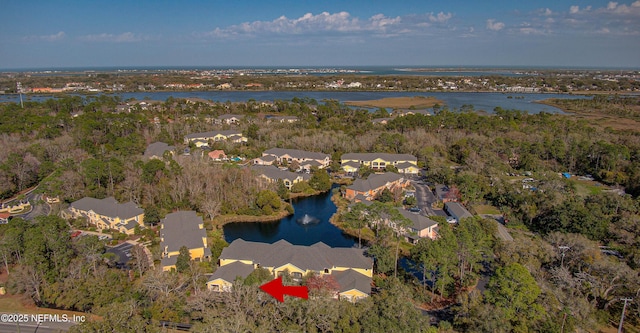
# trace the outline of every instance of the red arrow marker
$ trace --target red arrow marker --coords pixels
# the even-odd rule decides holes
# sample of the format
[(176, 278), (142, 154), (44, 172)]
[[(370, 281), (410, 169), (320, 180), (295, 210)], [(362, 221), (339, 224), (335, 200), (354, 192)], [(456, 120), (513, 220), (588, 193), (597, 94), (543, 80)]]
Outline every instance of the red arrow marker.
[(308, 288), (305, 286), (283, 286), (281, 276), (275, 279), (260, 286), (260, 289), (269, 294), (281, 302), (284, 302), (284, 294), (305, 299), (308, 299)]

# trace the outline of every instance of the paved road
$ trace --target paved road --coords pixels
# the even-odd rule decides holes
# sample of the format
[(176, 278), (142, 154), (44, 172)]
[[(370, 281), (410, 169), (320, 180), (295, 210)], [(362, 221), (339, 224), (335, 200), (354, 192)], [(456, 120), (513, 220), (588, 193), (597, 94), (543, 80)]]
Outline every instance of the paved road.
[(23, 215), (20, 215), (23, 219), (31, 221), (38, 216), (45, 216), (50, 213), (50, 209), (49, 205), (45, 203), (42, 199), (42, 194), (34, 194), (33, 192), (26, 196), (32, 206), (32, 210), (28, 213)]
[(496, 221), (498, 232), (498, 237), (505, 241), (513, 241), (513, 237), (509, 234), (508, 229), (503, 225), (504, 217), (501, 215), (482, 214), (481, 217), (485, 218), (492, 219)]
[(417, 202), (417, 205), (424, 214), (429, 215), (433, 215), (431, 209), (431, 204), (436, 201), (435, 197), (428, 186), (425, 184), (414, 181), (410, 181), (416, 190), (415, 194)]

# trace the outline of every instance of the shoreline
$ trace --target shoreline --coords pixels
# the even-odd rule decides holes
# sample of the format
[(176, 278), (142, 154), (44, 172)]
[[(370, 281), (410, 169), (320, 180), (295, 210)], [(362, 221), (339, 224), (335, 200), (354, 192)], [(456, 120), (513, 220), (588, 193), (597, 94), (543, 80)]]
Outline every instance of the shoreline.
[[(288, 216), (294, 215), (295, 213), (290, 213), (285, 209), (271, 215), (261, 215), (257, 216), (251, 215), (219, 215), (210, 220), (213, 226), (220, 229), (225, 225), (229, 223), (242, 223), (246, 222), (261, 223), (265, 223), (274, 222), (279, 220)], [(318, 195), (325, 192), (317, 191), (311, 194), (299, 193), (291, 193), (289, 200), (283, 202), (287, 205), (291, 205), (293, 208), (293, 204), (289, 201), (292, 199), (296, 199), (309, 197)]]

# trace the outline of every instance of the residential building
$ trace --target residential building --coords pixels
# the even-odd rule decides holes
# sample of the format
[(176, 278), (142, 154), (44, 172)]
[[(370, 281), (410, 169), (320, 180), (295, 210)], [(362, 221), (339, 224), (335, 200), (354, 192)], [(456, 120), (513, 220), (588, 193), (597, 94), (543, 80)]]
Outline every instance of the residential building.
[(220, 161), (227, 160), (227, 156), (224, 151), (225, 150), (214, 150), (210, 152), (209, 151), (208, 156), (214, 161)]
[(375, 118), (377, 119), (373, 119), (372, 122), (374, 124), (378, 124), (385, 125), (389, 122), (393, 120), (393, 118)]
[(278, 180), (282, 180), (285, 186), (290, 190), (294, 184), (304, 181), (308, 181), (310, 179), (310, 175), (302, 173), (297, 173), (291, 172), (287, 170), (282, 170), (274, 166), (265, 166), (255, 165), (251, 167), (251, 170), (255, 171), (261, 178), (270, 183), (274, 183), (278, 181)]
[(305, 151), (294, 149), (272, 148), (263, 152), (262, 156), (271, 156), (275, 157), (277, 162), (281, 164), (286, 162), (288, 164), (295, 162), (302, 167), (306, 165), (308, 171), (312, 166), (316, 166), (320, 168), (324, 168), (328, 166), (330, 162), (330, 155), (322, 153)]
[(418, 214), (410, 212), (404, 209), (399, 209), (400, 214), (411, 221), (412, 225), (408, 227), (405, 233), (405, 237), (409, 242), (413, 243), (417, 242), (418, 239), (422, 238), (437, 239), (437, 230), (438, 224), (436, 221), (432, 220), (425, 216)]
[(10, 215), (11, 217), (10, 213), (6, 212), (0, 212), (0, 224), (7, 224), (9, 221)]
[(435, 195), (437, 199), (445, 203), (450, 202), (457, 201), (457, 197), (452, 193), (451, 195), (450, 193), (450, 189), (447, 185), (441, 184), (436, 184), (434, 188)]
[(223, 114), (218, 117), (216, 122), (219, 123), (230, 124), (228, 125), (235, 124), (239, 124), (244, 117), (243, 115), (229, 114)]
[(120, 204), (112, 196), (104, 199), (97, 199), (89, 197), (85, 197), (72, 203), (69, 208), (64, 214), (65, 217), (72, 218), (86, 218), (89, 223), (95, 225), (98, 230), (112, 229), (130, 235), (134, 233), (136, 226), (140, 227), (144, 227), (144, 210), (140, 208), (132, 202)]
[(235, 143), (239, 143), (248, 142), (247, 138), (243, 136), (242, 132), (237, 130), (217, 130), (219, 131), (214, 131), (195, 133), (189, 134), (185, 136), (184, 141), (185, 144), (192, 142), (198, 147), (204, 146), (208, 145), (209, 141), (229, 141)]
[(457, 202), (446, 202), (444, 206), (444, 209), (450, 216), (454, 218), (456, 223), (459, 223), (461, 219), (470, 217), (474, 217), (473, 216), (464, 206)]
[(349, 153), (341, 155), (341, 165), (343, 166), (343, 170), (350, 172), (346, 169), (351, 169), (351, 167), (344, 168), (345, 164), (349, 163), (349, 165), (358, 164), (367, 166), (376, 171), (383, 171), (389, 165), (395, 166), (399, 172), (406, 174), (414, 175), (419, 173), (419, 169), (417, 165), (417, 159), (415, 156), (408, 154), (371, 153)]
[(207, 236), (202, 217), (198, 216), (195, 211), (178, 211), (167, 215), (161, 222), (160, 237), (161, 263), (163, 271), (169, 271), (176, 268), (176, 263), (180, 248), (184, 245), (189, 251), (191, 260), (198, 261), (208, 260), (211, 256), (211, 251), (207, 246)]
[(402, 175), (394, 173), (388, 172), (383, 174), (372, 174), (366, 179), (358, 179), (353, 182), (354, 183), (346, 188), (345, 197), (350, 200), (361, 201), (373, 201), (378, 194), (386, 188), (393, 192), (401, 190), (409, 184), (409, 183)]
[(294, 116), (267, 116), (267, 122), (271, 122), (288, 123), (293, 123), (298, 121), (299, 119), (298, 117)]
[(408, 115), (416, 115), (418, 114), (426, 116), (431, 116), (432, 112), (427, 110), (421, 109), (422, 110), (403, 109), (393, 110), (393, 114), (399, 117), (405, 116)]
[(173, 155), (175, 151), (175, 147), (167, 144), (163, 142), (155, 142), (151, 144), (146, 148), (146, 149), (143, 156), (149, 158), (153, 158), (162, 159), (166, 151)]
[(338, 297), (353, 301), (370, 296), (371, 290), (371, 279), (373, 275), (373, 262), (371, 258), (365, 257), (363, 249), (347, 248), (333, 248), (321, 242), (310, 246), (294, 245), (284, 240), (279, 241), (272, 244), (245, 241), (241, 239), (237, 239), (221, 252), (219, 259), (219, 267), (206, 284), (209, 289), (215, 291), (229, 291), (237, 277), (246, 278), (254, 269), (265, 268), (274, 276), (281, 276), (287, 272), (296, 281), (301, 281), (302, 277), (311, 273), (321, 276), (331, 275), (339, 284)]
[(257, 165), (273, 165), (277, 160), (277, 158), (275, 156), (271, 155), (266, 155), (268, 156), (264, 156), (256, 158), (252, 160), (252, 164)]

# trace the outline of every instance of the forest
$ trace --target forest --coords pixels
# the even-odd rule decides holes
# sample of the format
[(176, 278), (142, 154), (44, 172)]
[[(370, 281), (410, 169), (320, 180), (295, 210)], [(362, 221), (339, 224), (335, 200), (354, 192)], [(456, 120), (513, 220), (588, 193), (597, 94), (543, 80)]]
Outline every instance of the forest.
[[(116, 96), (62, 96), (45, 102), (5, 103), (0, 108), (0, 198), (11, 198), (37, 185), (37, 192), (62, 199), (61, 207), (85, 196), (133, 201), (145, 210), (147, 228), (138, 232), (151, 242), (154, 255), (159, 260), (158, 240), (153, 231), (162, 216), (177, 209), (195, 210), (206, 219), (214, 259), (225, 245), (219, 227), (210, 222), (217, 217), (232, 215), (267, 215), (285, 207), (289, 191), (276, 184), (264, 184), (238, 163), (214, 164), (204, 159), (197, 148), (188, 156), (166, 156), (161, 160), (144, 160), (142, 154), (149, 143), (161, 141), (183, 150), (185, 134), (235, 126), (250, 139), (244, 145), (216, 141), (211, 149), (223, 149), (229, 155), (250, 159), (273, 147), (292, 148), (331, 154), (335, 171), (341, 154), (352, 152), (406, 153), (416, 155), (428, 182), (455, 185), (466, 207), (491, 206), (503, 213), (515, 242), (506, 242), (495, 238), (495, 225), (480, 217), (464, 220), (457, 226), (440, 223), (438, 240), (421, 239), (416, 245), (402, 244), (394, 233), (372, 222), (377, 209), (391, 209), (392, 202), (367, 212), (366, 217), (340, 216), (345, 228), (363, 232), (368, 253), (375, 258), (375, 294), (356, 304), (321, 297), (280, 303), (264, 298), (256, 286), (269, 278), (257, 275), (238, 282), (232, 293), (207, 292), (204, 275), (215, 270), (215, 262), (189, 263), (178, 272), (164, 273), (139, 264), (129, 272), (118, 269), (97, 236), (68, 240), (71, 228), (81, 226), (83, 221), (66, 221), (53, 213), (30, 222), (17, 218), (0, 227), (0, 253), (8, 291), (40, 306), (89, 312), (102, 318), (74, 327), (73, 331), (160, 332), (159, 321), (188, 323), (198, 332), (262, 332), (285, 331), (316, 332), (531, 332), (589, 331), (616, 326), (623, 308), (622, 296), (635, 298), (626, 308), (625, 327), (640, 328), (640, 131), (600, 126), (596, 120), (549, 113), (534, 114), (497, 108), (493, 114), (478, 114), (471, 106), (460, 111), (438, 106), (432, 116), (412, 115), (394, 118), (385, 125), (372, 125), (372, 119), (389, 116), (389, 111), (352, 108), (332, 100), (295, 99), (274, 101), (270, 107), (251, 100), (244, 103), (198, 102), (170, 98), (149, 109), (117, 114), (116, 106), (125, 103)], [(638, 97), (563, 100), (563, 108), (584, 110), (593, 107), (613, 118), (637, 119)], [(228, 113), (245, 115), (240, 125), (213, 125), (207, 120)], [(398, 254), (408, 259), (424, 278), (418, 279), (398, 263)], [(269, 122), (265, 115), (291, 115), (299, 118), (297, 123)], [(523, 188), (520, 181), (526, 173), (536, 180), (535, 190)], [(314, 190), (327, 189), (317, 171)], [(581, 182), (578, 176), (589, 176), (597, 184)]]

